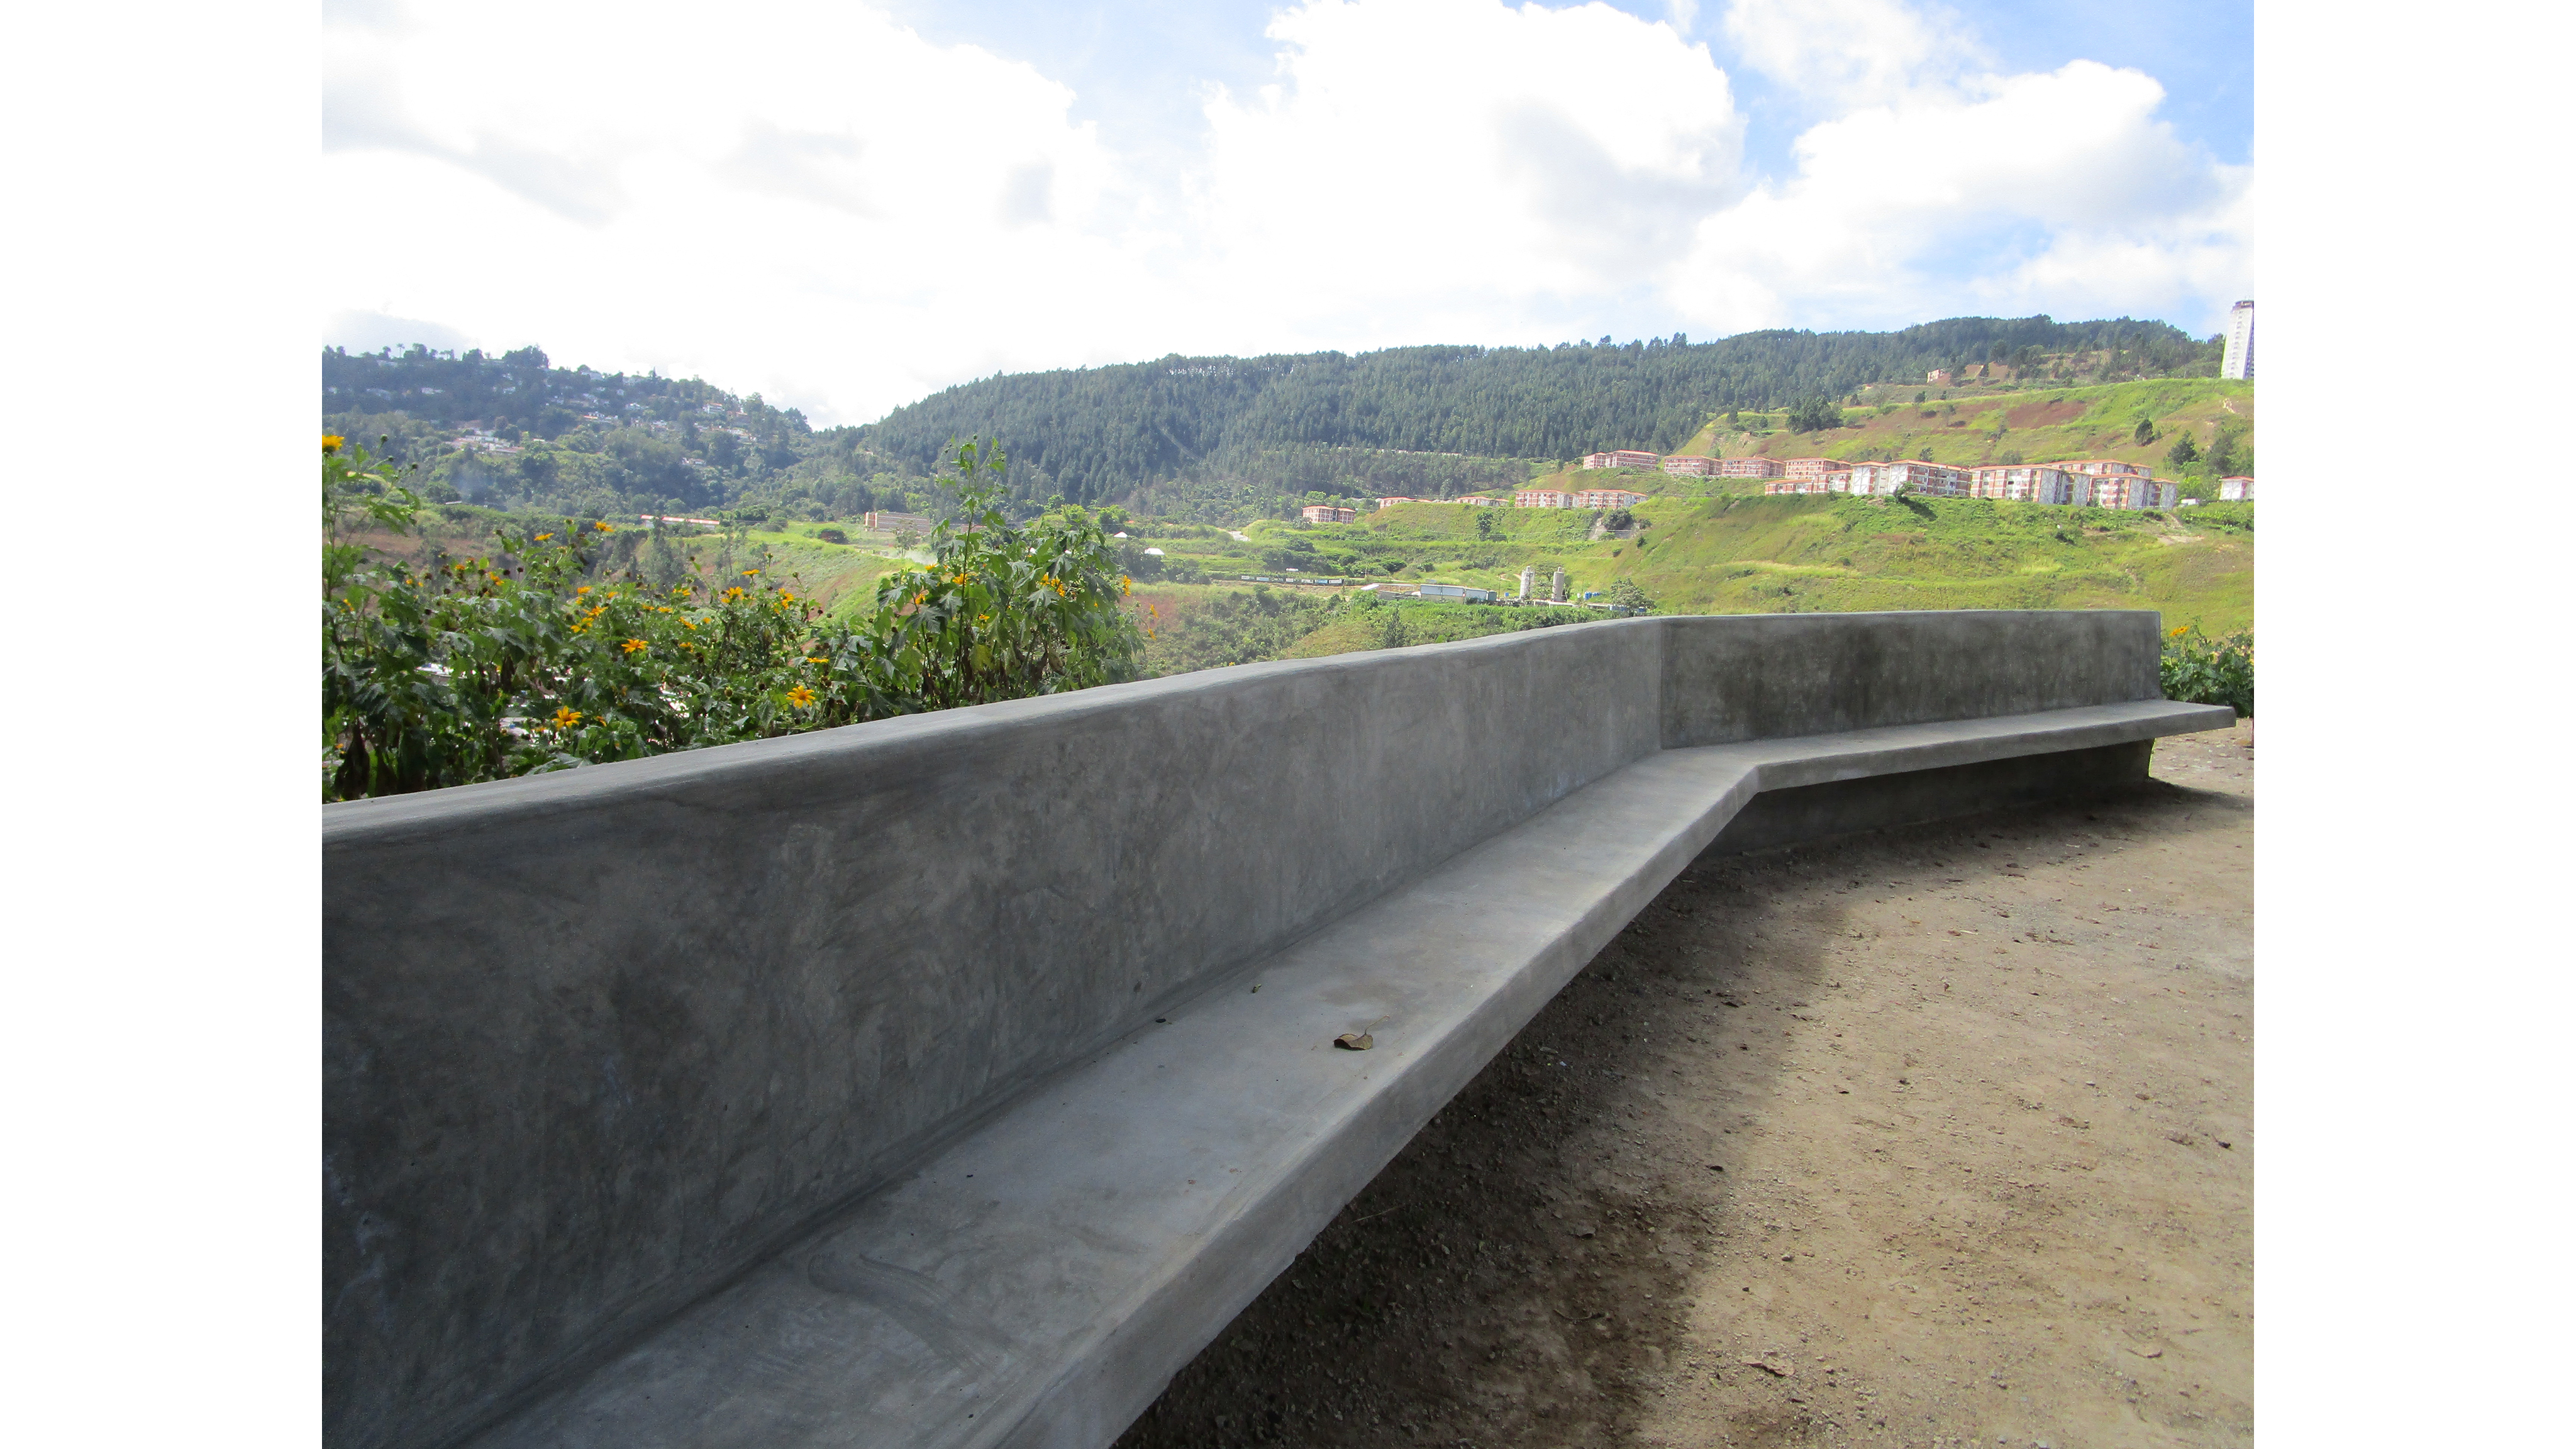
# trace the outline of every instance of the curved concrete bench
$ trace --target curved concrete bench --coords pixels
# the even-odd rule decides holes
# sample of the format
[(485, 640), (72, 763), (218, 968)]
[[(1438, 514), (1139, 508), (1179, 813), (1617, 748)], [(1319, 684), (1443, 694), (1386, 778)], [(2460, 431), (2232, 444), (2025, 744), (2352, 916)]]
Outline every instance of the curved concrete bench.
[[(335, 1445), (1106, 1445), (1595, 952), (1698, 854), (1934, 816), (2143, 775), (2153, 737), (2232, 724), (2231, 711), (2154, 699), (2154, 615), (1991, 613), (1646, 620), (1303, 664), (1259, 666), (326, 812), (327, 1145), (328, 1430)], [(780, 843), (749, 863), (830, 897), (769, 934), (754, 925), (778, 891), (681, 905), (654, 822), (721, 842), (764, 829)], [(1139, 798), (1154, 777), (1278, 803), (1288, 795), (1239, 773), (1261, 750), (1304, 739), (1347, 764), (1310, 786), (1311, 813), (1227, 818), (1237, 799)], [(1004, 790), (1006, 820), (1112, 851), (1089, 896), (1029, 870), (1031, 844), (952, 791), (967, 779)], [(1463, 736), (1403, 737), (1482, 702), (1490, 728), (1568, 713), (1591, 730), (1492, 758)], [(908, 984), (923, 1035), (909, 1052), (885, 1038), (922, 918), (954, 918), (951, 964)], [(850, 892), (848, 875), (906, 855), (910, 892)], [(723, 933), (673, 928), (708, 913), (753, 939), (691, 965)], [(878, 851), (836, 856), (835, 818), (879, 832)], [(967, 816), (944, 851), (913, 827), (946, 806)], [(1200, 751), (1149, 768), (1179, 711)], [(583, 908), (641, 912), (644, 923), (566, 925)], [(1274, 762), (1288, 771), (1324, 769), (1312, 751)], [(1787, 717), (1833, 727), (1758, 736)], [(1336, 1034), (1361, 1031), (1373, 1050), (1334, 1050)], [(1447, 820), (1410, 819), (1451, 790)], [(2029, 708), (1961, 711), (1977, 697)]]

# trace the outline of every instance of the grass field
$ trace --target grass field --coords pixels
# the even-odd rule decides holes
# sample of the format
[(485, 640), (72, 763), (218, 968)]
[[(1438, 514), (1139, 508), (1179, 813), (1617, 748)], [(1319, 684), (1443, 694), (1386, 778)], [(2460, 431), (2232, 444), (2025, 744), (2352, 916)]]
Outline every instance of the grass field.
[[(1950, 499), (1858, 499), (1838, 495), (1771, 497), (1718, 494), (1657, 497), (1633, 510), (1636, 527), (1596, 538), (1593, 515), (1573, 510), (1481, 510), (1442, 504), (1403, 505), (1339, 526), (1253, 525), (1244, 541), (1195, 537), (1163, 539), (1169, 558), (1213, 572), (1251, 571), (1293, 541), (1305, 571), (1405, 585), (1435, 579), (1512, 592), (1525, 565), (1543, 588), (1561, 566), (1576, 597), (1632, 579), (1668, 614), (1931, 608), (2155, 608), (2176, 624), (2196, 622), (2217, 633), (2252, 623), (2253, 517), (2252, 505), (2212, 505), (2165, 514)], [(1179, 611), (1194, 589), (1161, 586)]]

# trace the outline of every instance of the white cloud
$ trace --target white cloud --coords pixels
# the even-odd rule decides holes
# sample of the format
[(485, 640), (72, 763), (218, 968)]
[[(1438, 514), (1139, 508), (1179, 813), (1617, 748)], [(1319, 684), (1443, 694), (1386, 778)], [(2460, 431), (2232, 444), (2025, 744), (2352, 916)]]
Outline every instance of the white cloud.
[(1476, 0), (1316, 0), (1275, 15), (1276, 79), (1244, 94), (1210, 90), (1196, 137), (1178, 174), (1111, 150), (1057, 80), (972, 46), (938, 46), (864, 5), (758, 0), (714, 13), (665, 3), (525, 5), (455, 0), (407, 11), (376, 0), (328, 16), (324, 178), (340, 209), (320, 299), (345, 329), (376, 327), (361, 314), (425, 319), (494, 348), (540, 342), (567, 361), (695, 374), (805, 407), (818, 421), (855, 421), (973, 375), (1193, 352), (1357, 348), (1418, 341), (1529, 342), (1592, 334), (1902, 323), (1968, 311), (2155, 312), (2246, 293), (2248, 178), (2179, 143), (2153, 117), (2162, 92), (2148, 76), (2079, 62), (2046, 75), (1985, 76), (1947, 19), (1882, 0), (1738, 0), (1725, 22), (1742, 62), (1797, 86), (1816, 116), (1785, 179), (1743, 174), (1744, 115), (1716, 57), (1676, 29), (1597, 4), (1557, 10)]
[(1955, 96), (1917, 94), (1816, 125), (1797, 142), (1798, 175), (1703, 221), (1694, 247), (1671, 281), (1675, 301), (1726, 326), (1831, 325), (1832, 319), (1985, 310), (2089, 315), (2102, 309), (2156, 315), (2241, 284), (2250, 258), (2250, 169), (2222, 167), (2183, 145), (2153, 116), (2163, 89), (2144, 74), (2079, 60), (2049, 74), (1982, 79)]
[(1204, 239), (1224, 271), (1296, 298), (1297, 309), (1357, 332), (1429, 340), (1407, 317), (1425, 308), (1476, 326), (1447, 340), (1487, 340), (1530, 301), (1614, 294), (1687, 240), (1695, 219), (1734, 195), (1744, 124), (1704, 46), (1687, 45), (1670, 29), (1598, 4), (1568, 10), (1510, 9), (1486, 0), (1319, 0), (1278, 17), (1268, 33), (1284, 45), (1279, 82), (1246, 99), (1219, 93), (1208, 106), (1208, 166), (1197, 197)]
[(1723, 33), (1743, 62), (1784, 85), (1857, 104), (1884, 99), (1888, 93), (1976, 64), (1980, 54), (1953, 14), (1942, 8), (1906, 4), (1901, 0), (1735, 0), (1722, 22)]
[[(499, 4), (457, 0), (384, 25), (336, 24), (325, 35), (336, 83), (326, 97), (324, 175), (350, 226), (325, 279), (327, 305), (437, 318), (501, 347), (537, 339), (559, 354), (602, 365), (687, 371), (800, 402), (822, 418), (857, 418), (979, 371), (1126, 356), (1142, 336), (1114, 330), (1090, 345), (1087, 321), (1153, 286), (1135, 237), (1139, 201), (1089, 127), (1069, 119), (1073, 94), (1027, 67), (970, 47), (939, 47), (861, 6), (733, 5), (721, 15), (682, 6)], [(1128, 225), (1125, 245), (1087, 230), (1104, 210)]]

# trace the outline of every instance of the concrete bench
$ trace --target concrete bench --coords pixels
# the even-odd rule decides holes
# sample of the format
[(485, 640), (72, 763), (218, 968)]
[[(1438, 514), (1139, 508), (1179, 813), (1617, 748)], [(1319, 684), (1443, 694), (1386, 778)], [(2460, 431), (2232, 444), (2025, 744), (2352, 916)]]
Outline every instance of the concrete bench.
[(1640, 620), (1307, 663), (1259, 666), (326, 811), (326, 1428), (333, 1445), (1106, 1445), (1591, 956), (1695, 856), (1982, 808), (2142, 776), (2152, 738), (2233, 723), (2231, 711), (2156, 699), (2154, 615), (1969, 613)]

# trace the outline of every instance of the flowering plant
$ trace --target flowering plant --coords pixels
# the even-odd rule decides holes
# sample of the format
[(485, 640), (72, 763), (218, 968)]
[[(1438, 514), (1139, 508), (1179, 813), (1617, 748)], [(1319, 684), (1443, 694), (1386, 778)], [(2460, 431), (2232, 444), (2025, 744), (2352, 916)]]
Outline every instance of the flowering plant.
[(2166, 699), (2182, 702), (2231, 705), (2241, 719), (2252, 715), (2254, 700), (2254, 649), (2252, 632), (2243, 630), (2213, 641), (2195, 623), (2171, 629), (2163, 640), (2160, 663), (2161, 686)]
[(872, 614), (834, 624), (794, 584), (755, 566), (721, 578), (693, 569), (670, 587), (649, 587), (634, 566), (613, 574), (600, 547), (613, 526), (568, 520), (544, 532), (501, 530), (489, 557), (432, 556), (422, 565), (379, 556), (341, 536), (359, 518), (400, 534), (419, 503), (389, 468), (326, 438), (323, 669), (324, 798), (350, 799), (490, 780), (1132, 678), (1141, 640), (1116, 605), (1125, 588), (1096, 525), (1020, 532), (999, 511), (1000, 452), (971, 443), (957, 450), (963, 528), (941, 525), (934, 563), (886, 579)]

